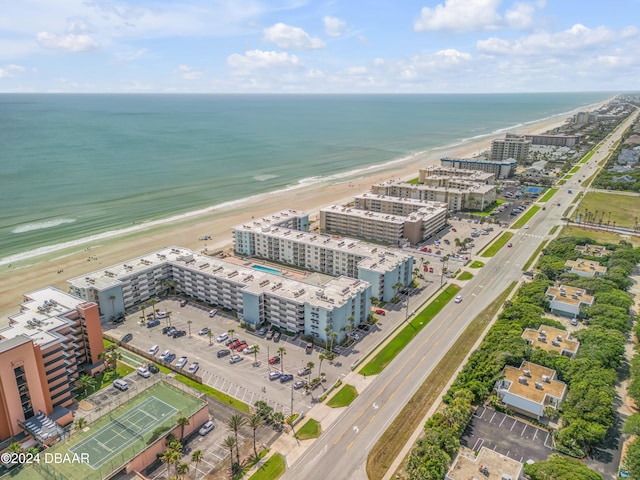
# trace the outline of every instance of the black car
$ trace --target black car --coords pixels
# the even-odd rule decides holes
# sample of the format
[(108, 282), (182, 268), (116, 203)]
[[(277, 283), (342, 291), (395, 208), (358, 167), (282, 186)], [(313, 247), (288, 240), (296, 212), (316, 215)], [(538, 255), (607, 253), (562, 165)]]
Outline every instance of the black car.
[(185, 299), (183, 299), (182, 301), (181, 299), (180, 306), (182, 307), (186, 306), (188, 303), (189, 302)]
[(222, 349), (217, 352), (217, 357), (220, 358), (230, 355), (230, 350), (226, 349)]
[(293, 380), (294, 376), (291, 374), (282, 374), (280, 377), (280, 381), (281, 383), (285, 383), (289, 381)]
[(368, 331), (370, 330), (370, 326), (367, 324), (362, 323), (357, 326), (357, 328), (363, 331)]
[(151, 328), (160, 324), (160, 320), (154, 319), (156, 320), (151, 320), (147, 322), (146, 326), (147, 328)]
[(130, 333), (128, 333), (123, 336), (121, 340), (122, 342), (127, 343), (131, 341), (133, 337), (134, 336)]
[(186, 335), (187, 332), (184, 330), (176, 330), (172, 335), (174, 339), (177, 338), (181, 337)]
[(152, 363), (150, 363), (146, 365), (146, 367), (149, 372), (154, 373), (154, 374), (159, 372), (159, 369), (156, 364)]
[(124, 322), (125, 321), (125, 317), (124, 316), (120, 316), (118, 317), (113, 319), (112, 322), (114, 324), (119, 324)]
[(176, 354), (172, 353), (171, 353), (166, 357), (164, 358), (165, 362), (170, 363), (176, 358)]
[(176, 328), (172, 326), (171, 326), (166, 326), (162, 328), (162, 334), (170, 334), (168, 333), (176, 330)]

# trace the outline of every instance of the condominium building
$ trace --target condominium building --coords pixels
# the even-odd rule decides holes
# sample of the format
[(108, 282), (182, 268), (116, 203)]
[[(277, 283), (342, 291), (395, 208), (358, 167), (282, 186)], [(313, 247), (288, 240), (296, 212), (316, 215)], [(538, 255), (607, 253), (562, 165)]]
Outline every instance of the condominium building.
[(444, 227), (446, 223), (446, 207), (427, 207), (405, 216), (394, 215), (362, 210), (343, 206), (334, 205), (320, 210), (320, 229), (325, 232), (353, 236), (375, 242), (394, 245), (403, 245), (407, 243), (416, 244), (426, 239)]
[(120, 306), (120, 311), (113, 311), (116, 315), (135, 304), (150, 298), (160, 291), (166, 290), (168, 281), (173, 281), (177, 290), (200, 300), (227, 308), (238, 313), (238, 318), (254, 326), (264, 323), (275, 325), (288, 331), (313, 335), (325, 341), (327, 327), (338, 334), (338, 342), (344, 337), (344, 330), (353, 316), (355, 326), (369, 317), (371, 304), (371, 286), (368, 282), (343, 276), (334, 278), (319, 286), (295, 280), (271, 273), (202, 255), (185, 248), (168, 247), (161, 250), (79, 277), (68, 280), (72, 292), (83, 298), (105, 300), (111, 305)]
[(580, 342), (572, 337), (569, 332), (547, 325), (541, 325), (537, 330), (532, 328), (526, 328), (523, 333), (522, 337), (531, 345), (535, 348), (539, 348), (546, 351), (555, 352), (573, 359), (579, 348)]
[(447, 205), (443, 203), (424, 201), (419, 199), (380, 195), (369, 193), (365, 193), (354, 197), (354, 207), (358, 209), (393, 215), (408, 216), (413, 213), (425, 209), (433, 211), (443, 208), (447, 209)]
[(395, 294), (394, 285), (401, 283), (408, 286), (412, 280), (413, 256), (357, 240), (299, 231), (277, 226), (273, 227), (268, 218), (252, 221), (233, 227), (234, 245), (236, 254), (255, 256), (310, 270), (337, 276), (344, 276), (361, 279), (371, 284), (372, 290), (370, 294), (385, 301), (391, 300)]
[(443, 179), (442, 183), (448, 186), (435, 186), (423, 184), (413, 184), (392, 180), (373, 185), (370, 191), (376, 195), (380, 195), (416, 199), (428, 202), (445, 203), (449, 210), (455, 212), (463, 210), (483, 210), (488, 206), (494, 203), (496, 198), (496, 186), (492, 185), (461, 180)]
[(521, 162), (525, 161), (528, 157), (529, 150), (531, 142), (520, 135), (507, 133), (504, 139), (497, 139), (492, 141), (490, 157), (491, 160), (506, 160), (511, 158)]
[(599, 262), (579, 258), (576, 260), (567, 260), (565, 264), (565, 270), (571, 273), (576, 274), (580, 276), (593, 277), (606, 274), (607, 270), (607, 267), (601, 266)]
[(461, 170), (466, 170), (479, 171), (491, 173), (497, 178), (502, 179), (511, 177), (515, 174), (517, 163), (515, 159), (511, 158), (503, 160), (492, 160), (481, 157), (476, 158), (442, 158), (441, 163), (443, 167), (453, 168)]
[(486, 447), (482, 446), (476, 456), (470, 449), (465, 449), (456, 456), (444, 478), (446, 480), (469, 480), (481, 478), (488, 480), (519, 480), (524, 478), (524, 467), (523, 463), (509, 457)]
[(52, 287), (48, 287), (26, 294), (19, 313), (9, 317), (9, 326), (0, 330), (0, 441), (24, 432), (45, 443), (55, 440), (63, 433), (61, 427), (72, 421), (72, 415), (69, 409), (76, 395), (76, 381), (82, 373), (96, 373), (105, 367), (99, 355), (104, 351), (98, 306)]
[(612, 251), (603, 246), (586, 244), (587, 245), (576, 245), (575, 250), (579, 251), (582, 255), (594, 257), (601, 257), (611, 255)]
[(495, 184), (495, 174), (488, 172), (483, 172), (474, 170), (454, 168), (442, 166), (431, 166), (419, 170), (418, 182), (425, 185), (463, 188), (470, 183), (489, 184)]
[(581, 135), (544, 135), (546, 134), (532, 135), (527, 134), (523, 135), (524, 139), (530, 141), (532, 145), (543, 145), (565, 147), (572, 147), (579, 143)]
[(560, 285), (559, 287), (553, 286), (548, 287), (545, 293), (550, 302), (550, 308), (551, 312), (561, 315), (576, 318), (581, 315), (581, 306), (592, 306), (594, 302), (594, 297), (586, 294), (586, 290), (566, 285)]

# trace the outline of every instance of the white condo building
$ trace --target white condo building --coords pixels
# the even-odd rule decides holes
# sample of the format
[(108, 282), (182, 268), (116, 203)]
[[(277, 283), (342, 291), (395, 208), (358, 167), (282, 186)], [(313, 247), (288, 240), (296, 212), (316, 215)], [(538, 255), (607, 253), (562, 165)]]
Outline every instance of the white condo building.
[(511, 158), (503, 160), (490, 160), (483, 157), (477, 158), (441, 158), (441, 163), (443, 167), (466, 170), (480, 171), (494, 174), (495, 177), (501, 179), (512, 177), (516, 171), (517, 163), (515, 159)]
[(368, 282), (343, 276), (331, 279), (321, 286), (314, 285), (202, 255), (185, 248), (168, 247), (161, 250), (75, 278), (68, 280), (71, 292), (79, 297), (99, 304), (103, 319), (118, 315), (128, 308), (165, 291), (169, 280), (176, 282), (176, 290), (203, 301), (236, 311), (239, 319), (255, 326), (264, 323), (272, 324), (288, 331), (311, 335), (326, 341), (325, 327), (338, 334), (338, 341), (342, 341), (351, 316), (356, 326), (368, 318), (371, 306), (371, 286)]
[(492, 141), (491, 146), (491, 151), (490, 156), (491, 160), (506, 160), (512, 158), (521, 162), (525, 161), (528, 157), (531, 141), (520, 135), (516, 134), (507, 133), (504, 139), (497, 139)]
[(270, 216), (232, 227), (236, 254), (254, 256), (287, 264), (307, 270), (322, 272), (331, 275), (357, 278), (371, 284), (371, 295), (385, 301), (391, 300), (395, 294), (394, 286), (399, 283), (407, 286), (411, 283), (414, 260), (412, 256), (354, 239), (336, 238), (326, 235), (305, 232), (274, 225)]

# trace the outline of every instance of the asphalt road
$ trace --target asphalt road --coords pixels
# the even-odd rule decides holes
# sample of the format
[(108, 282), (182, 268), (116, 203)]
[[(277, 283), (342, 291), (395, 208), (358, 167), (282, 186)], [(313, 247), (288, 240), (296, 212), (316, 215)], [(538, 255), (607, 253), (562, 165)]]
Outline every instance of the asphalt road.
[(476, 314), (492, 303), (511, 282), (522, 279), (522, 267), (553, 226), (561, 224), (562, 214), (570, 204), (578, 190), (583, 174), (589, 177), (598, 164), (608, 153), (612, 139), (614, 143), (637, 114), (637, 111), (603, 142), (600, 148), (591, 158), (546, 204), (546, 210), (538, 213), (530, 220), (528, 229), (515, 230), (511, 248), (505, 247), (491, 259), (480, 259), (487, 262), (464, 287), (460, 293), (464, 300), (458, 304), (451, 302), (415, 338), (380, 375), (369, 377), (371, 383), (322, 435), (288, 469), (282, 478), (294, 480), (303, 478), (307, 480), (333, 478), (367, 479), (365, 468), (368, 452), (448, 350), (454, 346), (456, 340)]

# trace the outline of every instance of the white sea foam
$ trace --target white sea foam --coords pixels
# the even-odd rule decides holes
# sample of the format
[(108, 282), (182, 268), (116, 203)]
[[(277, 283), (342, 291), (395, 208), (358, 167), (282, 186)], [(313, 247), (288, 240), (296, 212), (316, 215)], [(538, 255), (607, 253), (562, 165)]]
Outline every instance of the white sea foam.
[(263, 175), (257, 175), (253, 177), (254, 180), (262, 182), (265, 181), (279, 177), (279, 175), (269, 174), (265, 174)]
[(64, 224), (73, 223), (77, 221), (77, 219), (69, 218), (63, 218), (59, 219), (56, 219), (39, 222), (37, 222), (20, 225), (10, 231), (17, 234), (43, 229), (55, 227)]

